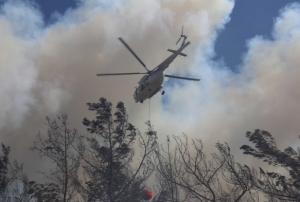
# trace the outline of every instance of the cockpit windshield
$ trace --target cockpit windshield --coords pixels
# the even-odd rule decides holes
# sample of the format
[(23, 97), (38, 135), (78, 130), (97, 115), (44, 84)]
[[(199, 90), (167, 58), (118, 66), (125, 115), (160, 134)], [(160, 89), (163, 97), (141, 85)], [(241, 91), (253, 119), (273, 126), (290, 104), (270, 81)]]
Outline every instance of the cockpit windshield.
[(142, 84), (148, 77), (148, 75), (146, 75), (142, 77), (138, 83), (138, 84)]

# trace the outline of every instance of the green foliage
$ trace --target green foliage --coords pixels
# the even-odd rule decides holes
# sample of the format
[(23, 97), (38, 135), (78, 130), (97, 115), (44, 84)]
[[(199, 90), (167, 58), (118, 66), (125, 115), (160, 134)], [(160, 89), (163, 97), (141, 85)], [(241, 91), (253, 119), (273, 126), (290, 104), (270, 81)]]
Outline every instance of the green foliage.
[(260, 168), (260, 176), (256, 184), (256, 188), (262, 192), (268, 197), (273, 200), (274, 198), (276, 199), (290, 201), (300, 201), (300, 149), (298, 146), (297, 151), (290, 147), (287, 148), (282, 151), (277, 148), (276, 141), (269, 132), (257, 129), (253, 132), (255, 133), (249, 132), (246, 133), (246, 137), (255, 145), (255, 149), (247, 145), (243, 145), (240, 149), (244, 150), (244, 154), (251, 155), (256, 158), (261, 159), (271, 165), (278, 167), (282, 167), (286, 169), (289, 173), (290, 177), (288, 178), (285, 176), (275, 172), (268, 172)]
[(22, 173), (21, 173), (16, 182), (16, 186), (12, 190), (11, 194), (12, 201), (10, 198), (7, 202), (13, 201), (14, 202), (57, 202), (62, 200), (59, 200), (60, 189), (59, 188), (56, 184), (50, 183), (41, 184), (34, 181), (29, 181), (27, 176)]
[(53, 183), (49, 183), (41, 184), (34, 181), (30, 181), (28, 184), (28, 189), (27, 193), (38, 202), (49, 202), (58, 200), (60, 193), (60, 189), (58, 185)]
[(8, 175), (8, 171), (10, 162), (9, 161), (9, 157), (10, 147), (6, 147), (4, 144), (1, 144), (2, 148), (3, 155), (1, 156), (0, 157), (0, 194), (3, 194), (5, 192), (10, 181), (10, 179)]
[(9, 194), (8, 188), (18, 177), (18, 175), (22, 169), (22, 164), (20, 164), (16, 161), (15, 160), (12, 164), (9, 159), (10, 147), (3, 144), (1, 144), (2, 150), (3, 155), (0, 156), (0, 200), (3, 201), (11, 201), (11, 198)]
[[(93, 137), (82, 139), (78, 149), (84, 162), (83, 167), (87, 176), (86, 189), (83, 190), (87, 196), (87, 201), (118, 201), (127, 202), (141, 201), (141, 193), (144, 181), (148, 178), (152, 171), (153, 166), (149, 158), (149, 156), (156, 146), (156, 133), (152, 129), (150, 123), (147, 124), (149, 127), (145, 135), (142, 135), (132, 124), (128, 122), (128, 116), (123, 103), (119, 102), (116, 107), (116, 112), (112, 113), (112, 104), (104, 98), (100, 98), (99, 103), (88, 103), (88, 109), (96, 113), (96, 120), (91, 120), (84, 118), (83, 123), (87, 128), (87, 130)], [(133, 148), (136, 145), (141, 151), (141, 160), (137, 163), (137, 168), (133, 169), (131, 165), (135, 152)]]

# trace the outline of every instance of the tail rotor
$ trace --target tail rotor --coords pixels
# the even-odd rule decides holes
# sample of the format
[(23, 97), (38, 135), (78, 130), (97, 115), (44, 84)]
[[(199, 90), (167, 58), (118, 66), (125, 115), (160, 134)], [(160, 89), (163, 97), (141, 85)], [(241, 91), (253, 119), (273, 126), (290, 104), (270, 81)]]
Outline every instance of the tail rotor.
[(188, 36), (184, 35), (183, 34), (184, 24), (182, 27), (182, 31), (180, 37), (176, 43), (176, 46), (178, 44), (182, 37), (183, 39), (184, 37), (184, 40), (182, 46), (184, 44), (185, 40), (187, 37)]

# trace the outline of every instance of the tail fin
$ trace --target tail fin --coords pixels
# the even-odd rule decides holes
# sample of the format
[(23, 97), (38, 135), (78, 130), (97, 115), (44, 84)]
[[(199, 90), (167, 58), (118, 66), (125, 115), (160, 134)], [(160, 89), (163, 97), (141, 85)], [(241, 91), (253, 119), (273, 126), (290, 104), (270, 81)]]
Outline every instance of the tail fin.
[[(168, 49), (167, 51), (174, 53), (176, 53), (176, 51), (174, 50)], [(187, 55), (183, 53), (178, 54), (185, 57), (187, 56)]]

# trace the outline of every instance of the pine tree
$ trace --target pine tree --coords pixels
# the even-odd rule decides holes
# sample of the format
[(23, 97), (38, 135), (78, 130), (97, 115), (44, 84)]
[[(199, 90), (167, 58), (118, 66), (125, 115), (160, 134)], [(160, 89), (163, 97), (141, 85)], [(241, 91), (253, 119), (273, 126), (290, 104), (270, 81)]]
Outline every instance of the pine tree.
[[(86, 176), (87, 186), (83, 190), (87, 197), (88, 201), (130, 202), (141, 201), (141, 194), (144, 187), (144, 182), (150, 175), (154, 167), (150, 158), (151, 153), (156, 147), (156, 133), (152, 129), (150, 122), (147, 122), (148, 130), (145, 134), (141, 134), (132, 124), (128, 122), (128, 116), (123, 103), (119, 102), (116, 107), (116, 112), (112, 115), (112, 104), (104, 98), (100, 98), (99, 103), (88, 103), (89, 110), (96, 112), (96, 120), (90, 120), (84, 118), (83, 123), (87, 128), (87, 130), (93, 137), (82, 140), (78, 150), (83, 160), (83, 166)], [(137, 147), (141, 153), (138, 160), (136, 157), (134, 164), (137, 165), (134, 169), (131, 163), (136, 156), (134, 147)]]
[(250, 155), (254, 157), (262, 160), (275, 167), (283, 167), (288, 171), (290, 176), (288, 177), (279, 173), (266, 171), (259, 167), (259, 175), (256, 180), (255, 188), (266, 195), (271, 201), (300, 201), (300, 146), (296, 150), (291, 147), (288, 147), (282, 151), (279, 149), (277, 147), (276, 141), (270, 133), (266, 131), (257, 129), (253, 132), (247, 132), (246, 136), (249, 140), (251, 142), (255, 144), (255, 149), (247, 145), (243, 145), (240, 149), (244, 150), (244, 154)]

